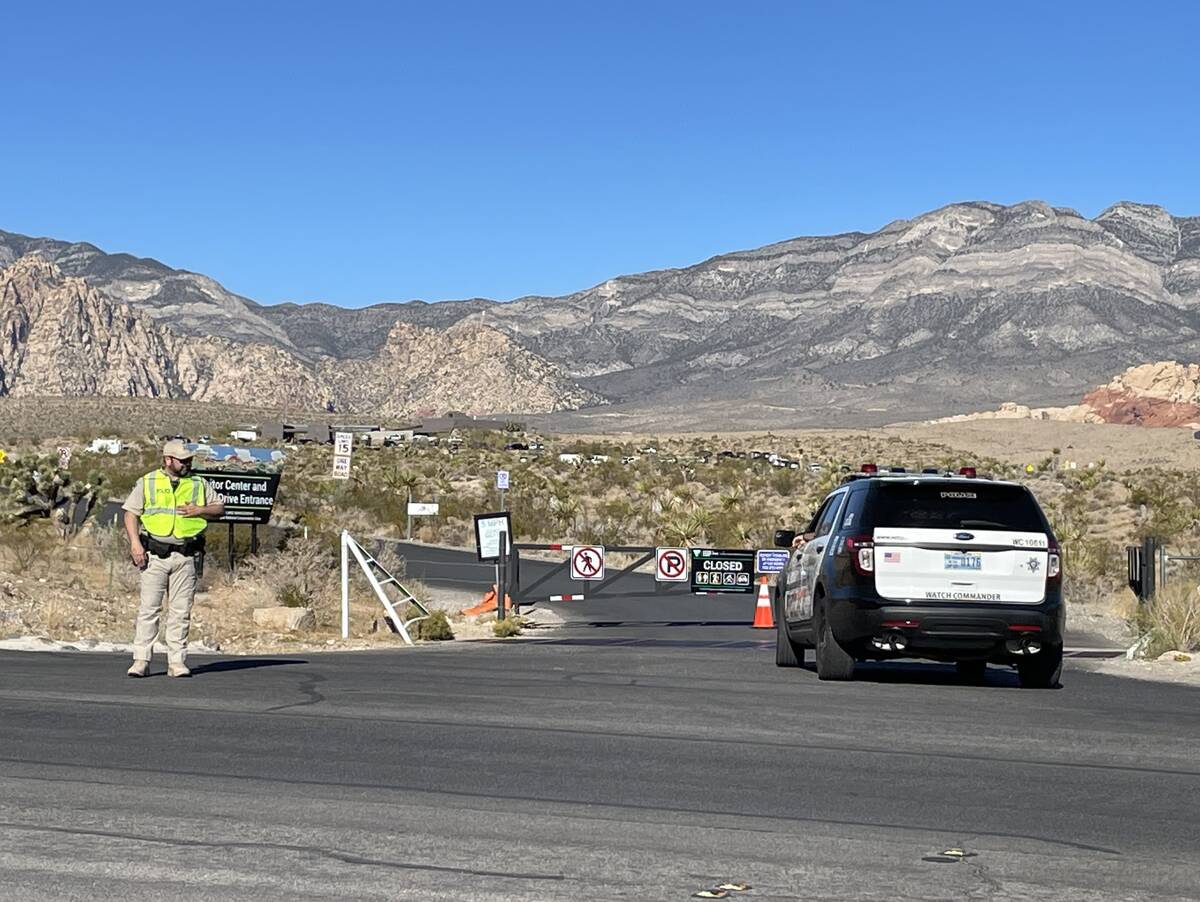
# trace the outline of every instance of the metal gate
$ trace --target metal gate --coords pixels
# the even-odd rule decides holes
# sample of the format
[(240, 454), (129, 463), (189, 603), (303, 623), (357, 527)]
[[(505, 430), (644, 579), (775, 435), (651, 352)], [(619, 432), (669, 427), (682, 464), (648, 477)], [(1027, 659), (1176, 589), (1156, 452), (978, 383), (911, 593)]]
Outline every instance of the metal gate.
[[(543, 544), (531, 543), (513, 543), (514, 554), (509, 564), (508, 583), (514, 606), (518, 611), (521, 605), (530, 605), (539, 601), (569, 601), (601, 597), (618, 582), (636, 573), (638, 569), (654, 560), (657, 548), (653, 546), (605, 546), (606, 554), (627, 554), (634, 555), (632, 562), (596, 581), (581, 581), (584, 587), (579, 593), (551, 594), (541, 590), (556, 577), (562, 576), (570, 569), (570, 556), (555, 565), (546, 573), (531, 582), (521, 581), (521, 551), (569, 551), (573, 546), (560, 543)], [(688, 583), (661, 583), (654, 581), (654, 594), (666, 596), (691, 594)]]
[(1127, 546), (1128, 584), (1142, 602), (1151, 601), (1159, 590), (1164, 589), (1170, 579), (1179, 577), (1177, 568), (1171, 568), (1175, 564), (1200, 562), (1200, 555), (1172, 554), (1160, 539), (1146, 538), (1140, 546)]

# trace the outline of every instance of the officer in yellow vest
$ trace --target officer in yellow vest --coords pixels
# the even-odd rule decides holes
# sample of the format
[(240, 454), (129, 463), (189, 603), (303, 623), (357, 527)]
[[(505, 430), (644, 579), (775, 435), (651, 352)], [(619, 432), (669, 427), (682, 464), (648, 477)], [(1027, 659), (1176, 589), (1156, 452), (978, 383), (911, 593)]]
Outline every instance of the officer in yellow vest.
[(130, 541), (132, 562), (141, 570), (140, 602), (135, 631), (133, 663), (127, 672), (130, 677), (147, 676), (154, 643), (158, 633), (160, 612), (165, 595), (167, 601), (166, 640), (168, 651), (168, 676), (187, 677), (192, 674), (186, 665), (187, 639), (197, 577), (196, 555), (203, 553), (203, 534), (209, 519), (219, 518), (224, 510), (223, 503), (202, 477), (190, 475), (192, 454), (180, 440), (166, 442), (163, 451), (163, 466), (140, 478), (123, 505), (125, 528)]

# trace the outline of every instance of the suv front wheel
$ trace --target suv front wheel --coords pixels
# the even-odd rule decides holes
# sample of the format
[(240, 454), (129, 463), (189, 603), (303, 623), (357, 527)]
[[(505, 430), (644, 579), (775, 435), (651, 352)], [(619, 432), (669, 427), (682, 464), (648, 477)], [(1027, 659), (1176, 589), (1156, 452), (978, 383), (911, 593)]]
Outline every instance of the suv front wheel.
[(822, 598), (818, 596), (816, 607), (819, 618), (816, 631), (816, 667), (819, 680), (842, 681), (853, 679), (855, 659), (844, 650), (833, 635)]

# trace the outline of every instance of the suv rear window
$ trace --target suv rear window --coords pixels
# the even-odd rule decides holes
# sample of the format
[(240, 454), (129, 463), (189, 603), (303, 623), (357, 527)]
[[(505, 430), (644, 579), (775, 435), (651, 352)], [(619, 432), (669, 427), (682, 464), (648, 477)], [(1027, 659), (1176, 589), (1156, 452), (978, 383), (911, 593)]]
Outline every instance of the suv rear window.
[(1020, 486), (992, 484), (983, 482), (970, 484), (927, 482), (892, 483), (882, 482), (877, 484), (867, 510), (872, 527), (951, 529), (982, 529), (1021, 532), (1045, 532), (1047, 528), (1038, 506), (1032, 495)]

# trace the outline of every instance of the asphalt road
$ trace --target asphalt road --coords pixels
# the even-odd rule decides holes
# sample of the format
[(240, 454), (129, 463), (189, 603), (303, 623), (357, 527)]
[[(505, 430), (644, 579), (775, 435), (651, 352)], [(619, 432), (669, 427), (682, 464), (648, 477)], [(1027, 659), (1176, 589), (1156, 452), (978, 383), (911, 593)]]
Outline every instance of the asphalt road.
[[(1195, 689), (1101, 676), (1069, 660), (1060, 691), (1020, 691), (1011, 675), (996, 671), (982, 687), (959, 685), (948, 668), (916, 665), (866, 668), (854, 684), (821, 684), (811, 671), (780, 671), (743, 626), (744, 642), (696, 643), (708, 627), (682, 627), (680, 643), (592, 644), (596, 630), (569, 630), (549, 640), (451, 644), (390, 652), (195, 661), (196, 678), (127, 680), (124, 660), (102, 654), (0, 653), (0, 899), (241, 900), (379, 899), (472, 900), (684, 899), (722, 879), (747, 882), (749, 899), (1195, 899), (1200, 881), (1200, 696)], [(922, 860), (953, 846), (973, 855), (954, 863)]]

